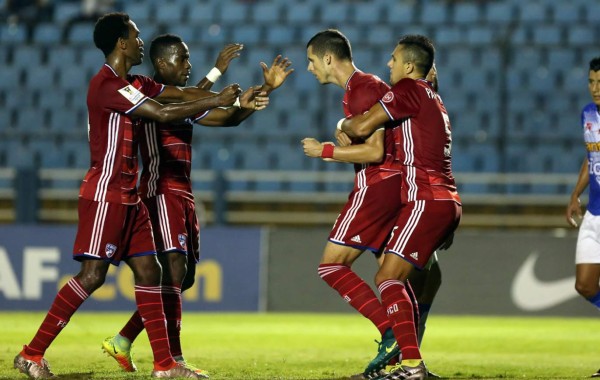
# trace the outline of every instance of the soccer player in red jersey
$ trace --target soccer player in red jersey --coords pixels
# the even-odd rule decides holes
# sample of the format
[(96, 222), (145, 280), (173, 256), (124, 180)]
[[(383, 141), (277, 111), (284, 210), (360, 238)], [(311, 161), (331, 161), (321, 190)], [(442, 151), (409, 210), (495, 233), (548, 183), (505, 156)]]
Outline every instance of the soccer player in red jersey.
[[(14, 367), (32, 378), (43, 379), (54, 376), (43, 356), (45, 352), (83, 302), (103, 284), (110, 264), (118, 265), (123, 260), (130, 266), (134, 274), (136, 303), (148, 335), (154, 358), (153, 378), (199, 378), (198, 374), (178, 364), (170, 354), (161, 294), (161, 268), (156, 255), (149, 215), (137, 192), (137, 152), (142, 118), (166, 122), (183, 119), (215, 107), (233, 105), (240, 93), (239, 86), (231, 85), (217, 95), (195, 87), (183, 88), (162, 85), (145, 76), (128, 75), (129, 70), (143, 61), (143, 42), (139, 37), (139, 29), (126, 13), (112, 13), (101, 17), (94, 27), (94, 43), (105, 54), (105, 64), (90, 81), (87, 100), (89, 117), (90, 167), (81, 185), (79, 197), (79, 223), (73, 251), (74, 258), (81, 262), (81, 271), (60, 289), (47, 315), (31, 342), (15, 357)], [(163, 105), (156, 100), (182, 103)]]
[[(417, 333), (419, 346), (421, 345), (430, 308), (441, 284), (441, 272), (435, 251), (426, 265), (421, 271), (413, 271), (409, 277), (408, 282), (414, 293), (413, 303), (417, 303), (418, 312), (415, 312), (415, 318), (418, 318), (417, 327)], [(366, 161), (372, 163), (380, 162), (384, 154), (384, 144), (367, 144), (351, 145), (351, 139), (337, 128), (336, 134), (339, 145), (334, 148), (334, 157), (341, 157), (340, 162), (348, 161), (354, 163)], [(306, 156), (317, 158), (321, 157), (325, 145), (330, 142), (321, 143), (313, 138), (307, 138), (302, 141)], [(438, 88), (438, 81), (437, 70), (434, 63), (425, 80), (431, 83), (431, 87), (437, 92)], [(439, 249), (448, 249), (452, 243), (451, 239)], [(436, 374), (428, 371), (428, 377), (439, 378)], [(322, 158), (326, 161), (339, 161), (332, 158)], [(378, 256), (380, 264), (382, 257), (380, 253)], [(373, 159), (376, 161), (368, 161)]]
[[(426, 323), (432, 303), (441, 285), (441, 271), (436, 253), (434, 252), (429, 261), (423, 269), (419, 271), (413, 271), (409, 277), (408, 281), (417, 299), (418, 307), (418, 327), (417, 331), (419, 346), (421, 345), (425, 330)], [(432, 89), (437, 93), (439, 88), (437, 69), (434, 63), (426, 78), (427, 81), (430, 82)], [(452, 239), (450, 239), (439, 249), (442, 250), (448, 249), (452, 244)], [(430, 372), (427, 372), (429, 377), (440, 377)]]
[[(199, 259), (199, 226), (196, 214), (191, 182), (192, 136), (194, 122), (207, 126), (237, 126), (255, 111), (266, 108), (267, 94), (281, 86), (293, 69), (289, 69), (291, 62), (278, 56), (270, 68), (261, 62), (265, 82), (261, 88), (250, 88), (240, 98), (241, 107), (216, 108), (175, 123), (159, 123), (146, 119), (142, 128), (141, 149), (143, 167), (140, 183), (140, 194), (149, 211), (153, 227), (155, 243), (159, 253), (158, 257), (163, 269), (163, 303), (169, 338), (169, 345), (172, 356), (179, 362), (198, 373), (204, 375), (203, 371), (192, 366), (184, 360), (180, 342), (181, 316), (181, 293), (194, 284), (195, 266)], [(185, 86), (191, 69), (189, 48), (180, 37), (173, 35), (161, 35), (153, 40), (150, 49), (150, 55), (155, 71), (154, 79), (159, 83), (177, 86)], [(136, 311), (117, 336), (107, 338), (103, 343), (103, 349), (116, 360), (125, 371), (132, 372), (136, 370), (130, 354), (131, 344), (144, 327), (140, 314)], [(220, 75), (226, 71), (231, 60), (239, 55), (232, 45), (227, 45), (220, 54), (215, 67)], [(204, 79), (204, 88), (209, 89), (215, 79), (210, 73)], [(258, 99), (253, 98), (256, 90), (264, 95)]]
[[(365, 373), (378, 372), (399, 352), (386, 312), (372, 288), (351, 269), (353, 262), (366, 250), (378, 253), (383, 247), (400, 209), (400, 199), (396, 194), (400, 192), (401, 180), (400, 164), (395, 160), (392, 130), (381, 128), (364, 140), (356, 139), (350, 150), (336, 150), (332, 143), (322, 145), (312, 138), (303, 140), (305, 151), (316, 148), (313, 155), (338, 161), (356, 163), (354, 187), (345, 206), (336, 220), (325, 247), (318, 270), (319, 276), (356, 310), (371, 321), (383, 336), (376, 356), (366, 367)], [(342, 101), (344, 113), (348, 117), (359, 115), (367, 111), (389, 90), (389, 86), (377, 77), (360, 71), (353, 63), (350, 42), (340, 31), (331, 29), (319, 32), (308, 41), (307, 46), (308, 69), (321, 84), (332, 83), (346, 90)], [(370, 149), (373, 144), (380, 149)]]
[(397, 148), (396, 157), (402, 164), (402, 208), (385, 249), (385, 257), (375, 279), (383, 304), (392, 323), (394, 334), (402, 352), (402, 361), (398, 367), (382, 379), (423, 379), (428, 375), (418, 346), (412, 304), (405, 288), (406, 281), (414, 268), (422, 269), (436, 249), (448, 242), (458, 225), (462, 210), (451, 168), (451, 127), (448, 115), (440, 97), (425, 79), (434, 62), (434, 46), (426, 36), (410, 35), (401, 38), (389, 61), (391, 90), (387, 93), (366, 113), (341, 122), (341, 129), (351, 137), (368, 137), (383, 124), (392, 128)]

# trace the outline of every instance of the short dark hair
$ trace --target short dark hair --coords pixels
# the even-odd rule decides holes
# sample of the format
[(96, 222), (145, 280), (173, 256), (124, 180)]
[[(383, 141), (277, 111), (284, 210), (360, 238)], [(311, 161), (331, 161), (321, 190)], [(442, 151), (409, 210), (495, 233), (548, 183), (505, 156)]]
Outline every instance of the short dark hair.
[(412, 62), (419, 69), (424, 76), (426, 76), (430, 70), (433, 64), (435, 56), (435, 49), (432, 42), (428, 37), (421, 35), (407, 35), (400, 38), (398, 44), (403, 46), (404, 61)]
[(97, 21), (94, 28), (93, 37), (95, 45), (98, 48), (103, 52), (105, 57), (112, 53), (119, 38), (123, 38), (125, 39), (129, 37), (129, 26), (130, 16), (125, 13), (116, 12), (103, 15)]
[(179, 43), (183, 43), (182, 37), (172, 34), (163, 34), (156, 37), (152, 40), (149, 52), (150, 58), (153, 64), (157, 58), (166, 58), (170, 53), (168, 50), (174, 45)]
[(599, 71), (600, 69), (600, 57), (596, 57), (592, 59), (589, 64), (589, 70), (592, 71)]
[(321, 58), (327, 53), (331, 53), (341, 59), (352, 60), (352, 52), (350, 43), (347, 37), (338, 30), (336, 29), (328, 29), (318, 33), (311, 38), (307, 44), (307, 48), (312, 46), (313, 52), (317, 57)]

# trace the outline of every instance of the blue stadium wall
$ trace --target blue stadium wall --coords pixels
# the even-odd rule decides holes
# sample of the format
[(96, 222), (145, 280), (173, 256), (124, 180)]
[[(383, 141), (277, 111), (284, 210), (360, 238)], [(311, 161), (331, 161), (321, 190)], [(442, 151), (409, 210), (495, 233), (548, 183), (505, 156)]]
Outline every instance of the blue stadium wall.
[[(80, 264), (72, 259), (72, 247), (77, 227), (46, 227), (2, 226), (0, 230), (0, 303), (2, 310), (44, 310), (50, 306), (58, 289), (79, 271)], [(183, 296), (188, 310), (203, 311), (255, 311), (263, 308), (261, 301), (264, 284), (260, 276), (266, 271), (261, 268), (262, 233), (260, 228), (207, 228), (202, 240), (202, 259), (197, 266), (196, 285)], [(132, 272), (124, 262), (117, 266), (110, 267), (105, 284), (83, 305), (82, 310), (104, 311), (109, 310), (135, 310)]]
[[(259, 61), (270, 62), (277, 53), (291, 58), (296, 70), (287, 83), (273, 94), (270, 108), (256, 115), (234, 131), (197, 128), (193, 167), (288, 170), (336, 170), (320, 162), (304, 157), (297, 141), (306, 135), (329, 140), (336, 122), (342, 115), (341, 90), (333, 86), (320, 86), (306, 70), (305, 44), (316, 31), (331, 27), (340, 28), (352, 41), (355, 61), (358, 67), (387, 79), (388, 71), (385, 65), (399, 36), (408, 33), (422, 33), (431, 37), (436, 45), (441, 94), (452, 119), (454, 145), (454, 169), (459, 172), (577, 172), (582, 155), (579, 111), (590, 99), (587, 89), (587, 64), (592, 57), (600, 55), (596, 39), (600, 32), (600, 18), (595, 0), (548, 0), (458, 1), (444, 0), (302, 1), (264, 0), (249, 1), (185, 0), (115, 0), (113, 9), (127, 11), (136, 22), (147, 47), (155, 35), (167, 32), (180, 34), (190, 46), (193, 75), (189, 83), (196, 83), (212, 66), (220, 50), (228, 42), (242, 42), (246, 47), (214, 89), (235, 81), (245, 87), (262, 81)], [(85, 98), (87, 83), (103, 62), (102, 54), (92, 44), (93, 21), (77, 21), (81, 2), (57, 0), (47, 18), (34, 24), (0, 22), (0, 167), (58, 167), (81, 168), (89, 164), (86, 142), (87, 124)], [(153, 74), (147, 61), (131, 72)]]
[[(571, 232), (559, 231), (500, 232), (463, 230), (457, 233), (453, 247), (439, 255), (443, 276), (443, 284), (432, 308), (436, 314), (596, 316), (597, 310), (578, 296), (574, 289), (574, 252), (576, 236)], [(201, 242), (202, 259), (197, 268), (196, 285), (184, 295), (185, 309), (189, 311), (284, 311), (351, 312), (350, 307), (317, 276), (317, 267), (328, 233), (328, 229), (256, 228), (207, 227), (203, 230)], [(0, 310), (47, 310), (59, 287), (79, 270), (79, 264), (70, 256), (76, 227), (3, 226), (0, 230)], [(105, 285), (84, 304), (83, 311), (134, 310), (133, 281), (130, 269), (124, 264), (110, 270)], [(370, 253), (366, 253), (355, 263), (355, 270), (370, 283), (376, 270), (376, 264)]]

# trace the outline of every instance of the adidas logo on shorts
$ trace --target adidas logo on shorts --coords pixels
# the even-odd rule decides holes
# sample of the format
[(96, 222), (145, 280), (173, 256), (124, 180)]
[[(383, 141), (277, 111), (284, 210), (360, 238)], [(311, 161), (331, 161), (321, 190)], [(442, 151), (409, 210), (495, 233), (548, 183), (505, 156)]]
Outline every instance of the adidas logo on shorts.
[(414, 252), (409, 255), (413, 258), (413, 259), (418, 260), (418, 252)]
[(359, 235), (357, 235), (353, 237), (352, 236), (351, 241), (358, 243), (361, 243), (361, 240)]

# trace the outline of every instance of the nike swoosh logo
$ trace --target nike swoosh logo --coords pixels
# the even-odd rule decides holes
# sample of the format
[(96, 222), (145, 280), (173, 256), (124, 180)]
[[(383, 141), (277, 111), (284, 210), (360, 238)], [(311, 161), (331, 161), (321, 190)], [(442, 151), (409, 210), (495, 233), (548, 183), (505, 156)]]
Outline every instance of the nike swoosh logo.
[(392, 352), (397, 345), (397, 343), (395, 342), (390, 346), (385, 348), (386, 353), (388, 353)]
[(540, 253), (534, 251), (528, 257), (519, 269), (512, 283), (511, 296), (514, 303), (521, 309), (528, 311), (540, 311), (558, 305), (578, 296), (574, 288), (575, 278), (574, 276), (568, 278), (552, 281), (542, 281), (537, 278), (534, 271), (535, 264)]

